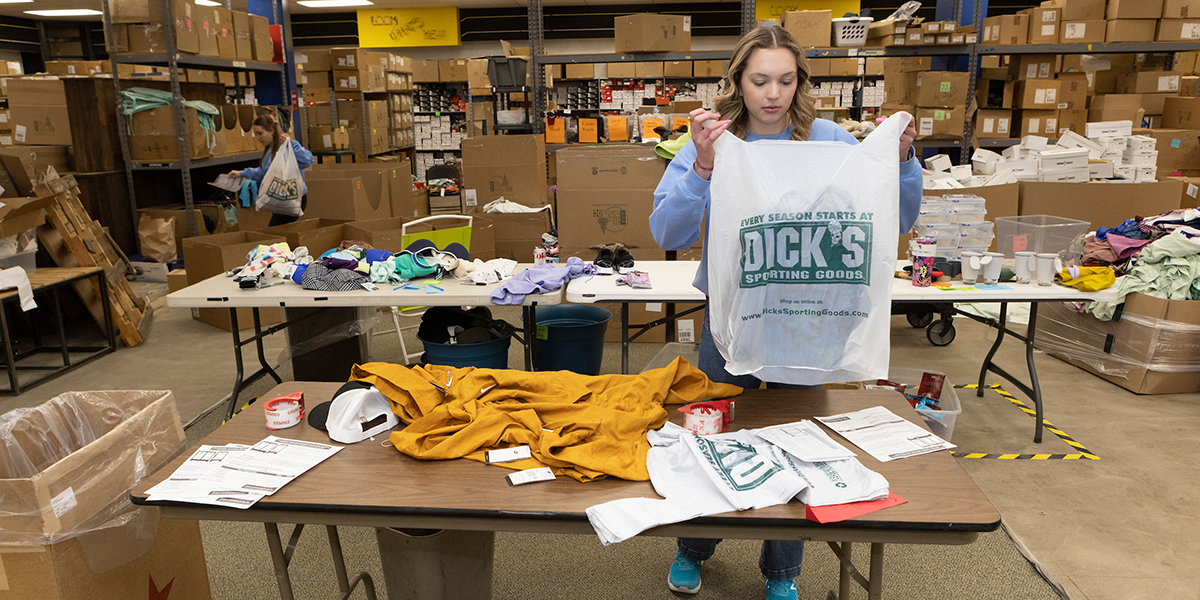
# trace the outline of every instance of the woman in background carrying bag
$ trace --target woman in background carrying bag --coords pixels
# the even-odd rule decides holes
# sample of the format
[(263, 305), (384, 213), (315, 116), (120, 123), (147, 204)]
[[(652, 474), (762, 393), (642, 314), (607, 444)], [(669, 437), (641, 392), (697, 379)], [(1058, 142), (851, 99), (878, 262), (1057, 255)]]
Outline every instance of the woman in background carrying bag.
[[(703, 227), (711, 210), (710, 180), (716, 161), (715, 141), (727, 130), (748, 143), (761, 140), (838, 141), (856, 145), (857, 140), (836, 123), (816, 118), (815, 100), (811, 92), (810, 73), (805, 55), (793, 36), (781, 27), (761, 27), (747, 34), (736, 46), (723, 83), (723, 95), (716, 98), (714, 110), (698, 109), (690, 113), (691, 140), (674, 156), (655, 191), (654, 210), (649, 220), (653, 236), (663, 250), (686, 250), (699, 241), (702, 231), (709, 236), (712, 227)], [(803, 541), (765, 540), (762, 547), (759, 568), (766, 581), (767, 600), (796, 600), (797, 594), (794, 579), (800, 575), (803, 553)], [(922, 191), (922, 172), (911, 145), (917, 133), (911, 123), (900, 137), (899, 153), (900, 169), (899, 217), (901, 234), (912, 227), (918, 215)], [(720, 540), (681, 538), (667, 579), (670, 590), (695, 594), (701, 586), (701, 564), (712, 556)], [(725, 371), (726, 362), (714, 343), (707, 315), (700, 338), (698, 367), (713, 381), (758, 389), (760, 382), (754, 375), (735, 376)], [(693, 285), (708, 295), (708, 241), (704, 241), (702, 261)], [(795, 345), (822, 344), (821, 340), (797, 339)], [(767, 381), (767, 388), (802, 387)], [(795, 169), (804, 170), (806, 165), (796, 164)]]
[[(303, 171), (313, 164), (313, 155), (298, 142), (283, 132), (278, 122), (270, 115), (260, 115), (252, 122), (252, 132), (255, 138), (264, 148), (260, 166), (231, 171), (230, 175), (256, 181), (261, 185), (270, 168), (273, 159), (284, 142), (288, 142), (295, 157), (295, 161), (300, 171), (301, 183), (303, 179)], [(268, 226), (274, 226), (294, 222), (299, 218), (289, 214), (273, 213)], [(300, 212), (306, 207), (307, 195), (301, 197)]]

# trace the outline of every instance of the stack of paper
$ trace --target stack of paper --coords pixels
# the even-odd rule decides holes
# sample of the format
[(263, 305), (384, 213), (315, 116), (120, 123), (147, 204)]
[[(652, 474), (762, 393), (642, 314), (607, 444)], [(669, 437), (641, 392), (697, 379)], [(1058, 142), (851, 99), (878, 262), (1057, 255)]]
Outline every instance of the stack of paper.
[(839, 444), (811, 421), (804, 420), (799, 422), (791, 423), (755, 430), (756, 435), (761, 438), (781, 448), (795, 457), (808, 462), (819, 462), (851, 458), (857, 455)]
[(854, 412), (816, 418), (821, 422), (882, 462), (953, 448), (956, 446), (923, 429), (917, 425), (898, 416), (881, 406)]

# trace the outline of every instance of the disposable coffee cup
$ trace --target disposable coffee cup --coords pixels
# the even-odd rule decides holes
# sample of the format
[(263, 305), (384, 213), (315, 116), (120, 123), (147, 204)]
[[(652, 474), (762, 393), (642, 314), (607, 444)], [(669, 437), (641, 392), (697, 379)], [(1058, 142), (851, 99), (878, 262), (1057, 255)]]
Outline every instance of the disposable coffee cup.
[(980, 260), (982, 256), (979, 252), (967, 251), (962, 253), (960, 257), (961, 271), (962, 282), (967, 285), (974, 285), (977, 281), (981, 267)]
[(1035, 252), (1027, 251), (1015, 252), (1015, 260), (1014, 269), (1016, 276), (1017, 283), (1030, 283), (1036, 271), (1037, 265)]
[(1061, 270), (1061, 262), (1055, 253), (1036, 254), (1036, 277), (1039, 286), (1052, 286), (1055, 274)]
[(996, 285), (1002, 272), (1003, 262), (1003, 254), (998, 253), (988, 252), (981, 261), (983, 264), (983, 283), (986, 285)]

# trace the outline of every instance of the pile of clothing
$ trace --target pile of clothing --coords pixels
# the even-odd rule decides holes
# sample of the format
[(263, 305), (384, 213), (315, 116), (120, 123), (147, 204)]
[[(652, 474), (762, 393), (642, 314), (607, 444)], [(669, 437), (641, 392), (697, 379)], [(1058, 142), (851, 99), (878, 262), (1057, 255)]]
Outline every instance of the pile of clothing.
[(1116, 301), (1088, 303), (1086, 310), (1105, 322), (1111, 319), (1127, 294), (1137, 292), (1159, 298), (1175, 300), (1200, 300), (1200, 208), (1189, 208), (1169, 211), (1150, 218), (1134, 217), (1113, 228), (1099, 227), (1097, 232), (1083, 240), (1083, 267), (1107, 267), (1113, 271), (1118, 297)]

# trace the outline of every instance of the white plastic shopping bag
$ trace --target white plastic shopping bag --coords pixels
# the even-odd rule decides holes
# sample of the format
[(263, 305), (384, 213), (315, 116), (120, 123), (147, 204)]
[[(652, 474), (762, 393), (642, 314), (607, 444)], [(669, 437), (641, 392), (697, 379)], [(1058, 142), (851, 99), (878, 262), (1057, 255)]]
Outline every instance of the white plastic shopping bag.
[(912, 117), (899, 112), (880, 125), (863, 143), (771, 141), (745, 142), (728, 133), (716, 141), (716, 162), (711, 179), (711, 210), (707, 253), (710, 328), (717, 347), (727, 362), (725, 370), (734, 375), (752, 374), (766, 381), (810, 385), (832, 382), (886, 378), (888, 370), (891, 287), (895, 264), (898, 230), (899, 176), (899, 138)]
[(302, 198), (307, 191), (289, 139), (285, 141), (281, 145), (260, 185), (256, 205), (257, 210), (265, 210), (273, 213), (300, 217), (303, 212), (301, 208)]

